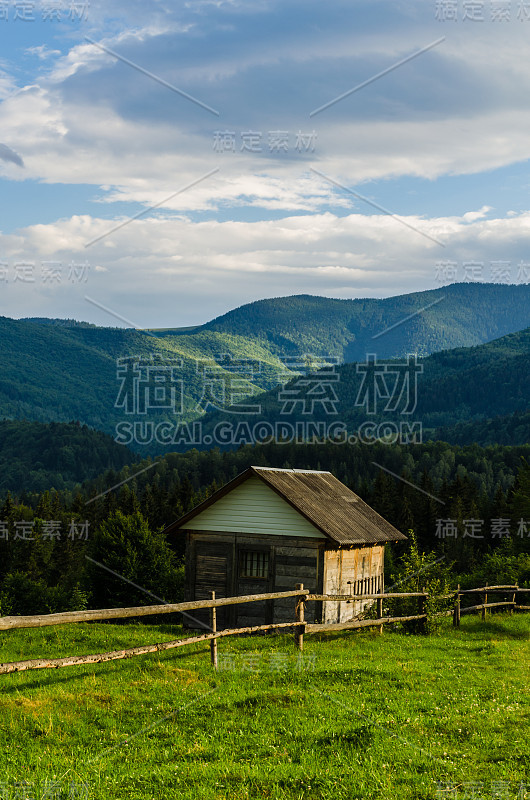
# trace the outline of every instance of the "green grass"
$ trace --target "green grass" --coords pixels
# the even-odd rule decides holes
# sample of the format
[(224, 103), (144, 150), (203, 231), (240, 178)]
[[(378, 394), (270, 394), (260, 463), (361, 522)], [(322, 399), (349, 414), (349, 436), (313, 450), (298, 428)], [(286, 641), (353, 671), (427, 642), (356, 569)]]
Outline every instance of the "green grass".
[[(514, 799), (521, 781), (530, 783), (529, 732), (530, 616), (496, 614), (483, 623), (479, 618), (464, 618), (458, 631), (447, 620), (440, 634), (425, 638), (394, 633), (356, 632), (306, 637), (303, 660), (299, 661), (290, 635), (222, 639), (219, 643), (220, 670), (214, 674), (209, 662), (209, 649), (203, 645), (99, 665), (0, 675), (1, 773), (13, 799), (16, 784), (25, 781), (35, 790), (54, 780), (63, 789), (55, 797), (68, 797), (67, 784), (85, 785), (88, 798), (195, 798), (273, 798), (339, 800), (455, 797), (448, 791), (440, 793), (438, 786), (459, 785), (458, 797), (477, 796), (465, 793), (465, 784), (482, 782), (488, 799), (494, 781), (508, 781)], [(83, 624), (2, 634), (1, 661), (96, 652), (179, 637), (181, 629), (169, 626)]]

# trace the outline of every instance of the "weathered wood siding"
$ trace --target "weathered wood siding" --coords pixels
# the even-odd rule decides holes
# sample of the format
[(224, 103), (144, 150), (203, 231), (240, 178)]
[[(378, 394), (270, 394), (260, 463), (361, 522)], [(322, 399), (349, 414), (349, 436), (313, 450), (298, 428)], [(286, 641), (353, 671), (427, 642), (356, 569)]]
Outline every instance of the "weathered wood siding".
[[(212, 589), (216, 594), (217, 598), (232, 596), (230, 576), (232, 571), (232, 548), (226, 542), (209, 540), (205, 541), (198, 540), (192, 542), (188, 549), (191, 558), (189, 579), (192, 587), (192, 592), (188, 591), (189, 599), (200, 600), (210, 599)], [(217, 612), (217, 623), (220, 629), (229, 625), (230, 608), (220, 608)], [(209, 625), (209, 611), (196, 611), (192, 614), (198, 624)], [(188, 623), (193, 627), (193, 620), (189, 619)]]
[[(324, 554), (323, 594), (349, 594), (374, 593), (384, 591), (384, 544), (364, 547), (354, 547), (346, 549), (327, 550)], [(351, 619), (363, 610), (372, 601), (358, 602), (335, 602), (327, 601), (324, 605), (323, 622), (345, 622)]]
[[(188, 599), (208, 599), (210, 590), (215, 590), (218, 597), (256, 594), (294, 589), (297, 583), (303, 583), (305, 588), (314, 593), (322, 592), (322, 580), (324, 569), (324, 543), (313, 537), (285, 536), (279, 541), (277, 534), (267, 536), (217, 531), (189, 531), (187, 535), (186, 566)], [(294, 620), (295, 599), (289, 598), (284, 600), (262, 601), (224, 609), (224, 617), (218, 609), (218, 627), (254, 625)], [(241, 555), (246, 551), (257, 551), (269, 553), (269, 573), (267, 578), (245, 577), (240, 574)], [(309, 603), (306, 607), (306, 621), (311, 622), (320, 621), (321, 603)], [(197, 616), (202, 622), (207, 621), (198, 612)]]
[[(275, 578), (273, 591), (284, 591), (295, 587), (297, 583), (302, 583), (310, 592), (317, 593), (321, 584), (319, 577), (322, 571), (319, 566), (323, 563), (324, 546), (313, 543), (306, 542), (304, 546), (300, 545), (292, 546), (282, 544), (275, 547)], [(294, 604), (291, 599), (283, 600), (274, 600), (274, 622), (285, 622), (294, 619)], [(305, 605), (305, 618), (307, 622), (320, 621), (319, 617), (321, 604), (312, 602)]]
[[(187, 599), (209, 599), (212, 588), (221, 597), (253, 594), (294, 589), (297, 583), (302, 583), (310, 592), (328, 594), (347, 594), (384, 592), (384, 546), (380, 545), (342, 549), (325, 549), (324, 543), (310, 537), (285, 537), (279, 542), (277, 534), (265, 536), (224, 532), (190, 531), (188, 535), (187, 560), (188, 589)], [(253, 625), (289, 621), (294, 618), (294, 600), (263, 601), (218, 610), (218, 627)], [(328, 602), (322, 603), (309, 603), (306, 607), (306, 621), (311, 622), (346, 622), (361, 612), (372, 601), (356, 602)], [(266, 578), (240, 576), (240, 559), (245, 550), (267, 552), (269, 556), (269, 574)], [(195, 612), (200, 621), (208, 623), (207, 613)]]
[(192, 519), (186, 525), (186, 530), (221, 532), (235, 532), (266, 535), (295, 536), (325, 540), (324, 534), (307, 520), (272, 489), (256, 476), (247, 480)]

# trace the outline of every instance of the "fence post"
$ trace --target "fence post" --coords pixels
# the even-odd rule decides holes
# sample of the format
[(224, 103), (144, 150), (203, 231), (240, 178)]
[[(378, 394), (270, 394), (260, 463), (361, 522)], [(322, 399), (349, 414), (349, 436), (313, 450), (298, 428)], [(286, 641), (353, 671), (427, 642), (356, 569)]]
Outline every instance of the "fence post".
[(453, 627), (460, 627), (460, 584), (458, 584), (455, 599), (455, 604), (453, 614)]
[[(218, 667), (217, 638), (216, 640), (214, 637), (210, 642), (211, 663), (216, 671)], [(216, 608), (212, 607), (210, 610), (210, 625), (212, 633), (216, 633)], [(215, 600), (215, 591), (212, 590), (210, 593), (212, 600)]]
[[(488, 595), (486, 591), (482, 596), (483, 598), (483, 605), (487, 604), (488, 600)], [(482, 620), (484, 621), (486, 618), (486, 612), (487, 610), (484, 606), (482, 609)], [(484, 584), (487, 588), (488, 584), (488, 583)]]
[[(380, 620), (383, 616), (383, 598), (378, 598), (377, 601), (377, 616)], [(379, 626), (379, 635), (383, 635), (383, 624), (382, 624), (380, 625)]]
[(512, 594), (512, 601), (513, 605), (510, 609), (510, 615), (514, 614), (516, 599), (516, 593), (518, 589), (518, 584), (515, 585), (515, 590)]
[[(303, 634), (305, 626), (304, 623), (304, 596), (297, 597), (296, 608), (296, 621), (301, 623), (300, 627), (295, 628), (295, 643), (299, 651), (303, 651)], [(295, 585), (296, 590), (303, 590), (304, 586), (302, 583)]]
[[(421, 614), (426, 615), (427, 595), (425, 591), (425, 587), (422, 588), (423, 595), (419, 597), (419, 608), (418, 613)], [(427, 627), (427, 618), (423, 619), (424, 620), (419, 620), (420, 630), (424, 633), (426, 633)]]

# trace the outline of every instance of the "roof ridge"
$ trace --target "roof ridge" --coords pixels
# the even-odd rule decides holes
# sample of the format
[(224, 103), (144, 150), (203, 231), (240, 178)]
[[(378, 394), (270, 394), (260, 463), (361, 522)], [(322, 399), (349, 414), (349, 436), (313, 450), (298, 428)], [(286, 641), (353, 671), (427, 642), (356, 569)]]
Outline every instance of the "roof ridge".
[(329, 470), (313, 470), (307, 469), (285, 468), (270, 467), (255, 465), (251, 465), (249, 469), (257, 470), (270, 471), (290, 473), (297, 473), (320, 474), (332, 474)]

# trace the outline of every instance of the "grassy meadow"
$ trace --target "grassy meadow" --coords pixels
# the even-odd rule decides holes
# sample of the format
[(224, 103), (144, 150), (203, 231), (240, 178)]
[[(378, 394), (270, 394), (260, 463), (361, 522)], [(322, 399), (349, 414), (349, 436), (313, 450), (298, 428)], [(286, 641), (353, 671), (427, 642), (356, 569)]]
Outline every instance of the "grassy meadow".
[[(218, 673), (212, 671), (207, 644), (103, 664), (0, 675), (0, 798), (77, 798), (148, 800), (157, 798), (317, 800), (464, 798), (530, 798), (530, 615), (494, 614), (483, 623), (478, 617), (464, 617), (458, 631), (446, 619), (439, 633), (428, 637), (370, 631), (306, 636), (303, 656), (296, 652), (291, 635), (220, 639)], [(2, 633), (0, 662), (98, 652), (177, 638), (183, 629), (169, 625), (115, 625), (95, 623)]]

